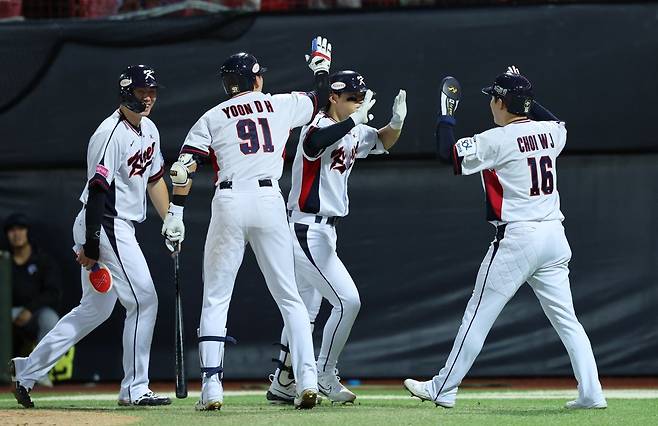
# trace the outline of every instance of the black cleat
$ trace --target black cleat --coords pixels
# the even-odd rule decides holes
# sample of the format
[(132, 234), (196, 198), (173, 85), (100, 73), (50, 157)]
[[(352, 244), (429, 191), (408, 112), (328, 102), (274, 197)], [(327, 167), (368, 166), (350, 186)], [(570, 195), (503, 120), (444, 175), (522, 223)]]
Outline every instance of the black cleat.
[(275, 394), (268, 390), (266, 394), (266, 398), (271, 404), (292, 405), (294, 404), (294, 397), (286, 398)]
[(459, 82), (454, 77), (448, 76), (443, 79), (441, 85), (441, 114), (453, 117), (461, 97), (462, 90)]
[(11, 379), (15, 386), (13, 392), (17, 402), (25, 408), (34, 408), (34, 404), (31, 399), (28, 389), (23, 386), (17, 381), (16, 376), (14, 360), (11, 360), (9, 364), (9, 368)]

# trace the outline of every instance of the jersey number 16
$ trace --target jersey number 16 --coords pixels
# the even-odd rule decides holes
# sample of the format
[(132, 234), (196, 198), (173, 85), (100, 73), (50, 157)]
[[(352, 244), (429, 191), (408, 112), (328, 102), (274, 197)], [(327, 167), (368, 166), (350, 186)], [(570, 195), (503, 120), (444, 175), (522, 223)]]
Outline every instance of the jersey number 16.
[[(541, 175), (541, 192), (547, 195), (552, 193), (554, 188), (554, 180), (552, 172), (552, 162), (550, 156), (542, 156), (539, 160), (539, 167)], [(532, 185), (530, 189), (530, 196), (536, 196), (540, 195), (540, 191), (538, 177), (537, 162), (534, 157), (528, 157), (527, 162), (530, 170)]]
[[(260, 142), (256, 123), (251, 119), (242, 119), (236, 123), (237, 136), (242, 140), (249, 142), (240, 143), (240, 149), (242, 153), (246, 155), (258, 152), (260, 148)], [(266, 118), (258, 118), (258, 122), (262, 130), (263, 142), (263, 152), (273, 152), (274, 148), (272, 141), (271, 134), (268, 122)]]

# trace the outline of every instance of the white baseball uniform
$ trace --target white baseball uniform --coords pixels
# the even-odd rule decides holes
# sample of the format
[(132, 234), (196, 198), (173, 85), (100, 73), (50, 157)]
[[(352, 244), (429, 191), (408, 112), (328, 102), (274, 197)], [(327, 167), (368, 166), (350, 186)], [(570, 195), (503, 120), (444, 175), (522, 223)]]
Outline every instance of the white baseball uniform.
[(311, 334), (306, 311), (295, 284), (292, 241), (288, 226), (284, 201), (278, 186), (278, 180), (282, 173), (284, 149), (291, 129), (306, 124), (312, 119), (315, 106), (313, 98), (301, 93), (272, 95), (254, 91), (237, 95), (206, 112), (189, 131), (181, 151), (210, 158), (216, 171), (217, 189), (212, 201), (212, 213), (204, 251), (204, 295), (199, 334), (199, 348), (203, 377), (201, 402), (222, 400), (221, 376), (228, 309), (237, 272), (241, 264), (246, 244), (251, 245), (268, 287), (280, 310), (286, 327), (291, 331), (291, 348), (298, 393), (306, 389), (318, 389)]
[[(135, 238), (133, 222), (142, 222), (146, 217), (146, 185), (161, 178), (164, 172), (164, 162), (161, 154), (159, 133), (154, 123), (146, 117), (141, 118), (140, 129), (134, 128), (118, 110), (102, 122), (90, 139), (87, 156), (87, 179), (107, 189), (105, 209), (101, 230), (99, 261), (107, 265), (112, 276), (113, 286), (109, 293), (101, 294), (92, 289), (87, 269), (81, 268), (82, 296), (79, 305), (61, 319), (57, 324), (39, 343), (29, 357), (15, 359), (17, 380), (28, 389), (51, 369), (66, 351), (107, 319), (113, 311), (117, 298), (126, 310), (123, 335), (123, 362), (124, 374), (119, 395), (119, 400), (132, 402), (149, 391), (148, 367), (153, 329), (156, 319), (158, 300), (147, 263)], [(85, 208), (77, 216), (73, 227), (74, 249), (77, 253), (85, 242)], [(86, 204), (88, 194), (87, 183), (79, 200)]]
[[(349, 201), (347, 187), (348, 179), (357, 158), (364, 158), (371, 154), (387, 153), (375, 128), (362, 124), (355, 126), (343, 137), (319, 153), (317, 157), (309, 157), (304, 151), (304, 144), (308, 136), (317, 129), (333, 125), (335, 121), (323, 112), (315, 116), (312, 123), (302, 129), (293, 165), (291, 189), (288, 200), (291, 232), (294, 240), (295, 254), (295, 274), (298, 288), (309, 313), (310, 322), (314, 324), (323, 296), (334, 306), (324, 328), (322, 343), (317, 362), (318, 373), (334, 373), (338, 358), (344, 347), (360, 307), (360, 299), (355, 283), (336, 252), (337, 233), (334, 226), (337, 220), (347, 215), (349, 211)], [(286, 345), (285, 328), (282, 337), (282, 345)], [(332, 393), (330, 389), (324, 389), (324, 393)]]
[(481, 172), (487, 207), (487, 220), (497, 227), (496, 237), (491, 244), (478, 273), (474, 291), (468, 303), (456, 338), (445, 365), (428, 384), (428, 391), (434, 401), (449, 405), (454, 404), (458, 387), (482, 348), (485, 338), (502, 309), (523, 283), (528, 282), (539, 300), (544, 311), (566, 348), (578, 383), (579, 399), (586, 403), (595, 403), (604, 400), (596, 365), (590, 342), (574, 311), (570, 289), (568, 263), (571, 257), (571, 251), (564, 232), (557, 188), (556, 160), (565, 145), (567, 132), (563, 122), (521, 120), (457, 141), (453, 151), (453, 162), (457, 173), (466, 175)]

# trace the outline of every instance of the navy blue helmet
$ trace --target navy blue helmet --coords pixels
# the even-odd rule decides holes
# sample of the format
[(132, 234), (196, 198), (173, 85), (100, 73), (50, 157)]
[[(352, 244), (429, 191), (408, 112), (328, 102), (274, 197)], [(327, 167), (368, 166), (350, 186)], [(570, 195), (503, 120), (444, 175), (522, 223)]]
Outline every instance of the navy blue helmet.
[(525, 77), (519, 74), (511, 74), (505, 73), (497, 76), (492, 85), (482, 89), (483, 93), (490, 95), (503, 100), (509, 112), (518, 115), (528, 115), (534, 97), (532, 91), (532, 86), (529, 80)]
[(119, 89), (120, 103), (132, 111), (138, 113), (143, 112), (146, 108), (144, 104), (134, 95), (133, 89), (138, 88), (155, 88), (159, 87), (156, 79), (155, 70), (151, 67), (144, 65), (133, 65), (126, 68), (119, 77)]
[(330, 85), (330, 91), (337, 94), (348, 93), (365, 93), (368, 89), (366, 84), (362, 75), (355, 71), (349, 70), (343, 70), (332, 74), (329, 79)]
[(227, 58), (220, 68), (220, 74), (225, 92), (231, 97), (242, 92), (253, 90), (256, 76), (261, 75), (268, 69), (261, 66), (255, 56), (248, 53), (241, 52), (232, 55)]

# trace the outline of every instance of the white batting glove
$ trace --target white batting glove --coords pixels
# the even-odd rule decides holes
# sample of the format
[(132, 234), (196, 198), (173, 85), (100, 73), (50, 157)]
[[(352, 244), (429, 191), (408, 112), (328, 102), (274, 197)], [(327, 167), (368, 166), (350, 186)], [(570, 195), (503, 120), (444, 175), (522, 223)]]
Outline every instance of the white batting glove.
[(369, 114), (369, 111), (375, 103), (377, 99), (373, 99), (373, 93), (371, 90), (367, 90), (362, 104), (358, 107), (356, 111), (349, 116), (354, 121), (355, 125), (366, 123), (374, 118), (373, 114)]
[(407, 114), (406, 97), (406, 91), (401, 89), (400, 89), (398, 94), (395, 98), (393, 103), (392, 112), (392, 117), (390, 121), (389, 126), (394, 129), (398, 130), (402, 128), (405, 118)]
[(520, 71), (519, 70), (515, 65), (512, 65), (507, 68), (506, 74), (515, 75), (520, 75)]
[(169, 250), (173, 252), (183, 242), (185, 235), (185, 227), (183, 221), (183, 212), (184, 208), (170, 203), (168, 212), (166, 217), (165, 217), (161, 233), (166, 239), (165, 244)]
[(319, 36), (317, 38), (313, 39), (311, 53), (310, 55), (305, 55), (306, 61), (310, 69), (316, 74), (321, 71), (329, 72), (331, 61), (331, 45), (326, 38)]

